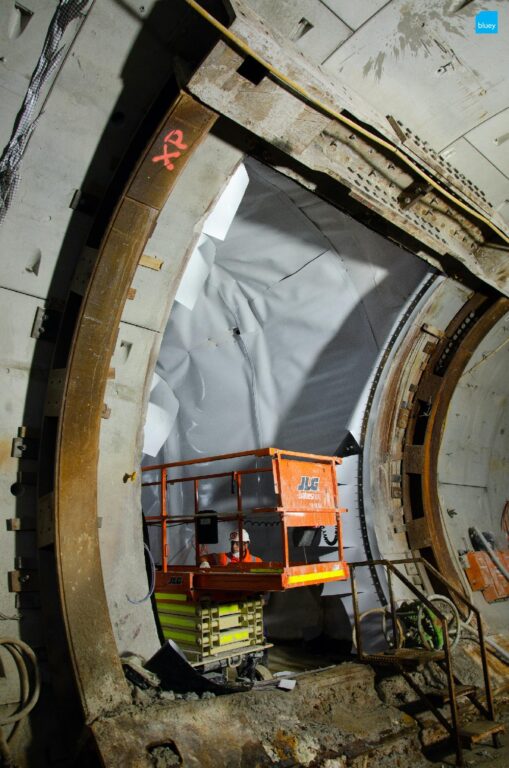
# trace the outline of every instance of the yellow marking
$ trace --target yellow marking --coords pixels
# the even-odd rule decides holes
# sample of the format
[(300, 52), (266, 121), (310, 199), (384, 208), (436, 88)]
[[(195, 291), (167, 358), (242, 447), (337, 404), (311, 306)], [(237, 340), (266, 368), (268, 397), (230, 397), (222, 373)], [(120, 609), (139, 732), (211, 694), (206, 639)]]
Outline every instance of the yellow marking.
[(166, 639), (170, 639), (179, 640), (183, 642), (187, 642), (193, 645), (201, 644), (200, 640), (196, 638), (193, 634), (187, 633), (188, 632), (175, 631), (171, 629), (167, 629), (163, 628), (163, 635)]
[(166, 593), (156, 592), (155, 595), (156, 600), (158, 599), (162, 600), (181, 601), (187, 601), (187, 595), (180, 593)]
[(257, 569), (251, 569), (250, 572), (253, 573), (272, 573), (279, 574), (283, 572), (283, 570), (281, 569), (260, 568), (259, 568), (255, 568)]
[(227, 635), (223, 634), (220, 635), (220, 643), (221, 645), (233, 642), (238, 641), (244, 640), (249, 638), (249, 634), (248, 629), (240, 632), (231, 633)]
[(175, 613), (191, 615), (196, 615), (196, 605), (189, 605), (175, 604), (168, 602), (156, 601), (156, 605), (158, 612), (163, 613)]
[(199, 625), (195, 619), (191, 619), (183, 617), (179, 617), (172, 615), (164, 615), (159, 614), (159, 620), (162, 626), (172, 626), (184, 628), (195, 629), (199, 629)]
[(336, 571), (321, 572), (297, 575), (292, 575), (288, 577), (288, 583), (306, 582), (313, 581), (318, 581), (338, 579), (345, 575), (344, 569), (340, 569)]
[(219, 604), (219, 615), (222, 615), (239, 612), (240, 608), (238, 604)]

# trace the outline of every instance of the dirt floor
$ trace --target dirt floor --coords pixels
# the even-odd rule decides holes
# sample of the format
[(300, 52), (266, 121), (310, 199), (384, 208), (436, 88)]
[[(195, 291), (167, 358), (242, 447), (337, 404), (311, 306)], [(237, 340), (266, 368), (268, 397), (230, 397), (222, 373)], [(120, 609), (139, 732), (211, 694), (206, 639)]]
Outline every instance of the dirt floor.
[[(405, 681), (398, 675), (376, 672), (370, 666), (349, 662), (337, 663), (339, 659), (322, 654), (317, 655), (305, 647), (279, 646), (270, 650), (269, 666), (276, 680), (258, 683), (251, 691), (218, 696), (208, 693), (175, 694), (156, 687), (141, 690), (133, 685), (133, 705), (126, 710), (95, 722), (90, 728), (106, 767), (122, 765), (138, 768), (299, 768), (417, 768), (455, 766), (455, 755), (441, 744), (444, 732), (430, 713), (415, 712), (415, 697)], [(509, 768), (509, 737), (503, 735), (500, 749), (494, 749), (490, 741), (464, 750), (464, 766)], [(420, 685), (435, 687), (440, 683), (440, 670), (417, 673)], [(502, 697), (499, 718), (509, 726), (509, 700)], [(471, 705), (461, 707), (462, 722), (475, 717)], [(466, 656), (457, 663), (471, 667)]]
[(177, 765), (205, 768), (257, 768), (305, 766), (309, 768), (366, 768), (373, 765), (382, 768), (421, 768), (429, 764), (421, 754), (417, 725), (412, 718), (380, 700), (374, 686), (374, 672), (368, 666), (346, 663), (331, 669), (298, 674), (293, 691), (276, 687), (277, 683), (262, 684), (249, 692), (203, 699), (195, 695), (177, 701), (151, 693), (137, 699), (130, 710), (94, 723), (92, 729), (107, 765), (154, 766), (161, 768)]

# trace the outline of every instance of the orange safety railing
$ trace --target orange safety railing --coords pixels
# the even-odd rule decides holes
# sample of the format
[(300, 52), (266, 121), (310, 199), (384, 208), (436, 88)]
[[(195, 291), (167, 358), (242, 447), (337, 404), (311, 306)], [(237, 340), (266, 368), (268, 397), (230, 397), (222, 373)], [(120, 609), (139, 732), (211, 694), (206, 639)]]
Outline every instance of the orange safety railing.
[[(336, 525), (339, 561), (343, 561), (343, 549), (340, 522), (340, 513), (336, 474), (336, 465), (342, 463), (339, 458), (265, 448), (258, 450), (233, 453), (178, 462), (142, 467), (142, 473), (159, 472), (158, 480), (142, 482), (142, 487), (158, 486), (160, 490), (160, 514), (144, 517), (148, 525), (161, 525), (161, 561), (163, 573), (167, 573), (170, 554), (168, 542), (168, 526), (185, 523), (195, 523), (195, 561), (198, 568), (202, 554), (197, 529), (200, 510), (199, 497), (200, 481), (221, 478), (230, 478), (236, 489), (236, 512), (217, 514), (218, 523), (236, 521), (239, 534), (239, 548), (242, 549), (242, 534), (245, 518), (242, 493), (244, 476), (272, 473), (276, 500), (276, 506), (250, 509), (248, 514), (278, 513), (280, 517), (283, 564), (286, 569), (290, 566), (289, 555), (288, 527), (316, 527), (324, 525)], [(227, 471), (188, 476), (174, 476), (174, 471), (184, 467), (225, 460), (233, 460), (250, 456), (271, 459), (271, 466)], [(193, 483), (194, 507), (193, 514), (169, 515), (168, 485)], [(313, 472), (313, 476), (304, 473), (309, 470)]]

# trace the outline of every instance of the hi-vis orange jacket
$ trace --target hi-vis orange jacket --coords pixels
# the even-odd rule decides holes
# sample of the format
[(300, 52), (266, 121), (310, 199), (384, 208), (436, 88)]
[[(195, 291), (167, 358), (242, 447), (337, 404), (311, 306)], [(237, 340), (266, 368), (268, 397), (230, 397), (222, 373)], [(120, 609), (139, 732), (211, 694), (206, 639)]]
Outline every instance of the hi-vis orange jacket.
[(263, 562), (261, 558), (254, 555), (250, 553), (249, 549), (248, 549), (245, 556), (241, 559), (236, 555), (229, 553), (218, 553), (215, 557), (217, 565), (224, 566), (241, 562)]

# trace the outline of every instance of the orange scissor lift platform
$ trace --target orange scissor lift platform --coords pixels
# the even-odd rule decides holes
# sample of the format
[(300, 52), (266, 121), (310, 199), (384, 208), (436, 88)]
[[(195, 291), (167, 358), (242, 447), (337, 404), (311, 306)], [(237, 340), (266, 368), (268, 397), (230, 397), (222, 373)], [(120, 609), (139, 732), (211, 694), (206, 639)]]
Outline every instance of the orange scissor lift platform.
[[(294, 452), (271, 448), (215, 456), (167, 464), (142, 467), (143, 474), (156, 473), (156, 479), (142, 482), (142, 486), (159, 486), (160, 502), (160, 515), (145, 517), (148, 524), (161, 526), (161, 568), (156, 574), (156, 593), (186, 594), (193, 601), (205, 596), (218, 600), (314, 585), (336, 580), (346, 580), (349, 576), (349, 569), (343, 558), (343, 548), (341, 531), (341, 513), (346, 511), (339, 506), (336, 472), (336, 466), (341, 463), (341, 458)], [(230, 513), (217, 513), (218, 523), (233, 523), (237, 526), (242, 548), (242, 531), (245, 525), (269, 515), (279, 523), (282, 557), (281, 561), (245, 562), (205, 568), (199, 566), (204, 557), (198, 534), (200, 482), (228, 477), (236, 491), (236, 510)], [(338, 556), (336, 560), (312, 563), (290, 561), (289, 528), (318, 528), (322, 526), (335, 526), (337, 533)], [(195, 565), (176, 565), (168, 562), (171, 556), (171, 527), (182, 523), (195, 524)], [(242, 492), (247, 476), (266, 474), (271, 478), (275, 505), (244, 509)], [(194, 514), (172, 515), (169, 508), (168, 487), (180, 483), (192, 483), (194, 492)], [(249, 458), (265, 460), (265, 466), (182, 476), (182, 468), (217, 462), (232, 462)]]

